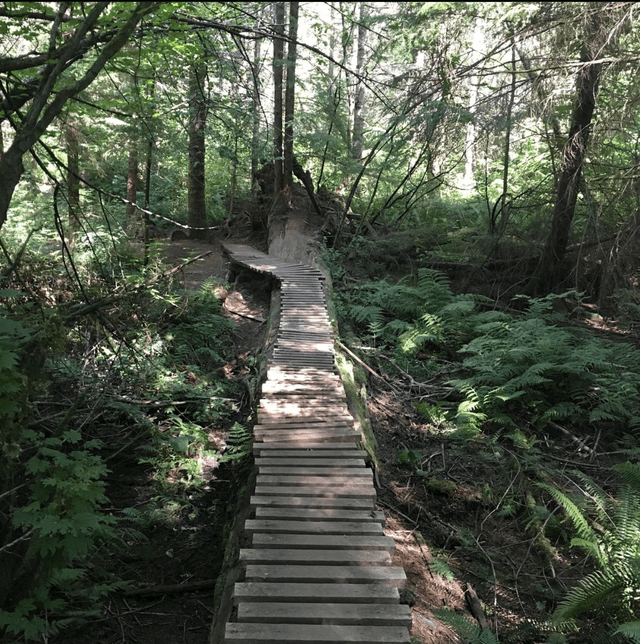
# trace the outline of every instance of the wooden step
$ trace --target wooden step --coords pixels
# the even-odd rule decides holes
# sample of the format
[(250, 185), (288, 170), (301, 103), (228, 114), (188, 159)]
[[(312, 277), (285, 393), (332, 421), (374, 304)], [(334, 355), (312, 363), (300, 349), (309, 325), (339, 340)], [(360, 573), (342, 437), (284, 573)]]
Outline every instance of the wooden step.
[(245, 644), (280, 644), (296, 642), (302, 644), (336, 644), (342, 642), (349, 642), (363, 644), (409, 644), (410, 640), (407, 629), (402, 627), (386, 626), (324, 625), (310, 624), (306, 625), (294, 624), (252, 624), (229, 623), (226, 628), (225, 641), (230, 642), (241, 642)]
[(307, 417), (303, 418), (295, 416), (291, 417), (284, 417), (280, 415), (274, 414), (270, 415), (261, 422), (255, 425), (253, 429), (289, 428), (296, 426), (312, 428), (340, 428), (353, 426), (354, 420), (352, 416), (346, 414), (330, 416), (323, 416)]
[(315, 476), (307, 475), (297, 476), (275, 475), (264, 474), (260, 471), (257, 478), (257, 485), (278, 486), (285, 486), (290, 487), (300, 485), (316, 487), (320, 489), (337, 486), (370, 487), (373, 485), (373, 478), (369, 470), (369, 475), (364, 478), (352, 476)]
[(325, 521), (299, 521), (276, 519), (248, 519), (245, 523), (245, 532), (250, 535), (257, 533), (284, 534), (307, 534), (330, 535), (372, 535), (376, 536), (383, 535), (382, 527), (379, 523), (367, 522)]
[(376, 495), (374, 486), (359, 486), (355, 485), (341, 486), (337, 485), (315, 486), (311, 486), (307, 487), (302, 485), (289, 487), (283, 486), (262, 485), (258, 484), (255, 489), (255, 496), (274, 496), (325, 497), (334, 498), (349, 497), (375, 500)]
[(411, 627), (412, 622), (411, 611), (407, 605), (379, 604), (298, 603), (254, 602), (242, 602), (238, 609), (238, 621), (244, 623), (258, 623), (267, 624), (272, 623), (319, 624), (328, 625), (332, 624), (382, 626), (398, 626), (407, 628)]
[(273, 496), (261, 494), (256, 494), (250, 498), (251, 507), (256, 510), (258, 507), (285, 508), (306, 508), (310, 509), (325, 508), (363, 510), (373, 510), (374, 505), (372, 497), (352, 497), (294, 496)]
[(341, 442), (311, 443), (306, 443), (302, 448), (297, 442), (293, 441), (288, 444), (274, 445), (270, 443), (255, 442), (253, 445), (253, 452), (258, 455), (284, 457), (290, 456), (315, 458), (319, 457), (344, 458), (368, 458), (367, 451), (354, 447), (350, 447)]
[(376, 551), (368, 550), (331, 550), (309, 549), (279, 549), (275, 548), (257, 549), (248, 549), (240, 550), (240, 561), (246, 564), (290, 564), (303, 563), (309, 565), (337, 565), (341, 566), (350, 565), (356, 566), (369, 565), (379, 566), (391, 565), (391, 556), (387, 551), (381, 550)]
[(246, 568), (245, 578), (247, 582), (318, 583), (384, 584), (401, 589), (405, 587), (406, 577), (403, 568), (395, 566), (337, 566), (269, 564), (249, 564)]
[(384, 525), (386, 519), (384, 513), (364, 510), (325, 508), (304, 508), (300, 507), (290, 508), (268, 506), (266, 507), (255, 507), (255, 519), (274, 519), (294, 521), (308, 521), (312, 520), (321, 521), (333, 521), (338, 522), (345, 521), (369, 522)]
[(351, 429), (343, 430), (319, 430), (315, 431), (311, 430), (271, 430), (255, 432), (256, 438), (261, 441), (276, 443), (299, 441), (301, 445), (307, 442), (342, 442), (346, 444), (352, 443), (359, 439), (358, 435)]
[(356, 584), (352, 583), (299, 583), (281, 582), (241, 582), (234, 585), (234, 600), (237, 604), (242, 601), (261, 602), (267, 601), (276, 602), (307, 602), (366, 603), (393, 604), (399, 602), (399, 595), (397, 587), (381, 583)]
[(335, 466), (331, 467), (291, 466), (283, 465), (271, 466), (263, 464), (259, 466), (259, 474), (273, 476), (292, 476), (331, 477), (335, 476), (365, 479), (370, 482), (372, 478), (372, 473), (370, 469), (364, 467), (364, 463), (361, 467), (343, 467)]
[(334, 468), (342, 470), (358, 469), (366, 467), (364, 458), (355, 457), (349, 458), (345, 457), (339, 458), (321, 458), (309, 456), (299, 457), (294, 457), (289, 455), (284, 457), (274, 457), (268, 456), (255, 458), (255, 464), (266, 473), (275, 473), (270, 471), (265, 470), (266, 467), (283, 467), (300, 468), (304, 467), (317, 468)]
[(252, 546), (256, 548), (320, 549), (353, 550), (385, 550), (392, 555), (395, 549), (395, 543), (391, 537), (383, 536), (343, 535), (311, 535), (269, 534), (258, 533), (253, 535)]

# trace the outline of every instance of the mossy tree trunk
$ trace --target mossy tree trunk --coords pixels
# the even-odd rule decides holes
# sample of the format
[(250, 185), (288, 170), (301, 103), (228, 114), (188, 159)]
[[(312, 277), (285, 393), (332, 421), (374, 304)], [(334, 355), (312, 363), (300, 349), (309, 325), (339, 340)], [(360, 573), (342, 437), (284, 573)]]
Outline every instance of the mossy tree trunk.
[(189, 172), (188, 195), (188, 213), (189, 237), (203, 240), (207, 235), (207, 220), (205, 190), (205, 132), (207, 113), (207, 107), (204, 87), (207, 70), (203, 59), (194, 63), (190, 70), (189, 106), (190, 110), (189, 135)]
[(530, 289), (534, 294), (540, 295), (550, 292), (561, 283), (565, 276), (562, 270), (562, 262), (565, 256), (579, 192), (584, 162), (587, 150), (590, 128), (595, 107), (602, 65), (594, 60), (601, 54), (600, 45), (603, 41), (601, 21), (599, 14), (595, 12), (592, 19), (590, 33), (583, 46), (580, 60), (581, 64), (577, 80), (577, 97), (572, 116), (571, 127), (563, 152), (557, 187), (557, 196), (551, 219), (551, 228), (539, 264), (531, 282)]

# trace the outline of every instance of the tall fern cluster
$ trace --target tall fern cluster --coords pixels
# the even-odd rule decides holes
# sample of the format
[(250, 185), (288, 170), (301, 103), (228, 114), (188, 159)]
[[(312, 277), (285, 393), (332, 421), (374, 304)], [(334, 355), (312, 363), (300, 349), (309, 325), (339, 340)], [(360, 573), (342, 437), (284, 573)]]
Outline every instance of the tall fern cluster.
[(397, 345), (405, 353), (414, 354), (427, 343), (440, 345), (456, 337), (466, 337), (478, 321), (475, 306), (480, 297), (469, 294), (455, 295), (451, 292), (447, 278), (438, 271), (423, 268), (418, 270), (416, 279), (411, 281), (406, 279), (394, 284), (384, 280), (359, 284), (340, 294), (337, 299), (342, 319), (350, 324), (354, 333), (360, 337), (390, 346)]
[(622, 484), (616, 499), (611, 498), (583, 474), (579, 476), (591, 501), (589, 510), (595, 521), (589, 521), (589, 515), (581, 510), (573, 499), (554, 487), (540, 484), (562, 507), (573, 524), (577, 537), (572, 539), (571, 544), (585, 551), (596, 567), (595, 571), (583, 578), (578, 585), (568, 593), (555, 612), (554, 622), (565, 623), (586, 614), (594, 615), (602, 625), (607, 625), (609, 633), (621, 637), (612, 641), (623, 641), (640, 642), (640, 464), (627, 462), (613, 468), (622, 476)]
[(613, 344), (590, 336), (580, 329), (556, 326), (557, 319), (551, 308), (551, 300), (547, 298), (543, 300), (532, 300), (527, 314), (517, 320), (506, 314), (496, 314), (495, 320), (475, 327), (476, 337), (459, 350), (467, 356), (462, 364), (468, 375), (452, 382), (466, 396), (458, 411), (458, 423), (476, 425), (481, 421), (488, 420), (495, 424), (512, 427), (526, 423), (541, 430), (551, 421), (567, 421), (584, 429), (602, 422), (612, 423), (619, 427), (634, 429), (640, 426), (640, 353), (627, 344)]
[(518, 317), (499, 311), (478, 311), (478, 304), (489, 300), (472, 294), (453, 295), (445, 276), (434, 270), (421, 268), (413, 280), (405, 279), (395, 284), (385, 280), (357, 284), (339, 293), (336, 299), (343, 328), (358, 339), (382, 348), (392, 349), (407, 359), (420, 361), (425, 347), (454, 349), (462, 356), (461, 375), (450, 383), (464, 396), (454, 416), (459, 427), (474, 431), (490, 426), (512, 428), (527, 426), (539, 431), (553, 422), (564, 422), (588, 431), (589, 427), (603, 424), (627, 431), (640, 427), (640, 352), (625, 343), (615, 344), (591, 336), (582, 329), (559, 324), (564, 319), (552, 310), (553, 295), (542, 299), (526, 299), (527, 311)]

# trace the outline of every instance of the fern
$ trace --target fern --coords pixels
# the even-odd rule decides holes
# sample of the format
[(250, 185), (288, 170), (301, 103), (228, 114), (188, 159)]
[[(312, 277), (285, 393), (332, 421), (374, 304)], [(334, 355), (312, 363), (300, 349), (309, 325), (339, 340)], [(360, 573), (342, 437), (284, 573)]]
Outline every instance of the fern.
[(632, 622), (628, 622), (621, 625), (614, 631), (613, 635), (619, 634), (624, 636), (636, 644), (640, 644), (640, 621), (636, 621)]
[(530, 313), (523, 319), (516, 320), (499, 316), (475, 327), (476, 336), (459, 350), (466, 355), (463, 365), (470, 373), (466, 378), (453, 381), (453, 385), (462, 392), (472, 390), (480, 403), (479, 409), (490, 418), (510, 419), (515, 424), (521, 423), (523, 417), (541, 429), (551, 421), (570, 419), (576, 424), (613, 423), (627, 427), (640, 413), (640, 374), (637, 367), (640, 362), (640, 352), (591, 338), (578, 331), (554, 326), (555, 316), (549, 309), (551, 301), (546, 297), (543, 301), (530, 300)]
[(454, 581), (455, 577), (454, 573), (449, 566), (447, 561), (441, 557), (433, 557), (429, 562), (429, 568), (431, 572), (440, 576), (444, 578), (449, 581)]
[(219, 459), (221, 463), (228, 462), (235, 462), (241, 460), (250, 453), (253, 437), (251, 432), (242, 425), (236, 422), (231, 426), (227, 440), (227, 448), (225, 453)]
[[(614, 468), (622, 477), (622, 484), (616, 499), (610, 499), (594, 484), (589, 481), (588, 490), (592, 497), (592, 504), (600, 522), (598, 532), (591, 527), (585, 515), (567, 495), (552, 487), (541, 484), (563, 508), (575, 527), (578, 537), (573, 539), (571, 544), (584, 550), (592, 557), (598, 569), (588, 575), (566, 595), (554, 614), (554, 622), (575, 618), (587, 612), (595, 612), (609, 619), (622, 620), (637, 619), (640, 594), (640, 465), (627, 462)], [(633, 622), (627, 622), (625, 628), (621, 627), (615, 632), (634, 640), (636, 631)], [(584, 474), (580, 478), (587, 480)]]
[(466, 644), (499, 644), (499, 641), (493, 633), (487, 629), (483, 629), (470, 618), (464, 615), (460, 615), (448, 609), (438, 609), (432, 611), (434, 615), (452, 629), (460, 638)]
[(422, 268), (418, 270), (417, 277), (413, 283), (406, 279), (394, 284), (384, 280), (359, 285), (337, 299), (342, 319), (352, 325), (356, 332), (382, 339), (390, 345), (399, 339), (402, 350), (406, 353), (413, 354), (427, 343), (442, 344), (449, 338), (456, 335), (465, 334), (476, 324), (473, 314), (479, 296), (465, 295), (453, 296), (446, 277), (437, 271)]

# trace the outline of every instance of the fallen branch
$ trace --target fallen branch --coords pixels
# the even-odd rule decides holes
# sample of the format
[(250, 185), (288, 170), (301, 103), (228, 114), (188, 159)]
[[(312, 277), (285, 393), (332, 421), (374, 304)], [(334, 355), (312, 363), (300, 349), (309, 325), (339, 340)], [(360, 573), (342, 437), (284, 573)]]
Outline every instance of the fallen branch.
[(565, 434), (567, 436), (575, 443), (578, 445), (578, 451), (583, 450), (591, 455), (595, 455), (595, 451), (593, 449), (586, 445), (586, 438), (581, 440), (570, 432), (570, 431), (558, 424), (552, 421), (549, 421), (549, 425)]
[(155, 407), (177, 406), (191, 404), (200, 401), (210, 401), (212, 400), (228, 402), (235, 402), (233, 399), (229, 398), (206, 396), (195, 396), (191, 399), (174, 401), (175, 400), (162, 401), (146, 400), (130, 398), (125, 396), (111, 395), (109, 397), (119, 402), (135, 405)]
[(235, 315), (248, 319), (264, 324), (266, 321), (265, 319), (254, 316), (247, 314), (241, 313), (237, 311), (231, 309), (223, 305), (223, 309), (228, 312)]
[(467, 583), (467, 586), (465, 592), (465, 598), (472, 614), (479, 624), (482, 629), (488, 629), (488, 623), (480, 601), (475, 591), (471, 585)]
[(153, 279), (148, 283), (152, 283), (161, 277), (167, 277), (172, 274), (182, 269), (188, 265), (213, 253), (213, 250), (209, 250), (190, 259), (185, 261)]
[(386, 383), (393, 391), (397, 393), (398, 391), (389, 381), (382, 376), (377, 373), (372, 369), (354, 353), (344, 345), (341, 341), (336, 339), (335, 342), (350, 356), (355, 360), (372, 375)]

